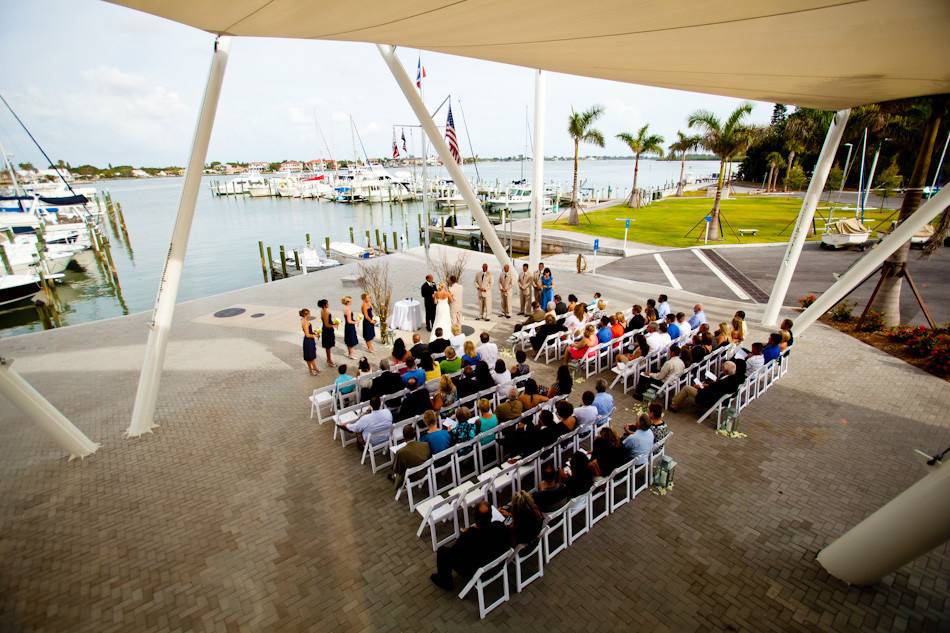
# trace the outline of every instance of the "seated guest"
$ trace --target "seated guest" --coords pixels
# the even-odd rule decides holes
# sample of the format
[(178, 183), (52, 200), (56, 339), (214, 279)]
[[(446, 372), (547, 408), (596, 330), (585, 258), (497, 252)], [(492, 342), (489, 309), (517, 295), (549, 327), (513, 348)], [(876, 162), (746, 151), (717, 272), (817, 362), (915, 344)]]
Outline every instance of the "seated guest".
[(746, 365), (747, 373), (751, 374), (762, 368), (764, 364), (763, 348), (763, 344), (759, 342), (756, 342), (751, 345), (751, 349), (749, 354), (746, 358)]
[(544, 448), (548, 447), (558, 439), (557, 426), (554, 420), (554, 415), (552, 411), (546, 409), (539, 412), (537, 416), (537, 443), (539, 448)]
[(456, 355), (461, 356), (466, 339), (464, 334), (462, 333), (460, 325), (452, 325), (451, 332), (452, 335), (449, 339), (450, 345), (455, 349)]
[[(713, 334), (708, 329), (708, 324), (702, 324), (698, 336), (698, 344), (705, 348), (707, 354), (712, 352), (714, 347), (714, 341)], [(707, 328), (705, 332), (702, 328)]]
[(509, 387), (513, 386), (511, 373), (507, 368), (504, 361), (500, 359), (495, 362), (492, 374), (492, 378), (500, 393), (506, 393)]
[(720, 377), (714, 381), (707, 381), (687, 386), (674, 396), (670, 410), (676, 412), (691, 400), (695, 401), (697, 408), (704, 412), (723, 396), (729, 394), (735, 394), (742, 382), (736, 374), (737, 368), (735, 361), (727, 361), (723, 363)]
[(589, 466), (589, 457), (582, 451), (575, 451), (570, 458), (569, 474), (565, 472), (565, 484), (568, 496), (573, 499), (588, 492), (592, 486), (594, 481), (594, 476)]
[(403, 441), (405, 445), (397, 451), (394, 457), (391, 477), (394, 481), (397, 489), (402, 486), (405, 470), (423, 464), (431, 455), (430, 444), (424, 441), (417, 441), (416, 436), (417, 432), (414, 424), (410, 424), (403, 429)]
[(439, 380), (438, 388), (432, 398), (433, 409), (438, 410), (448, 407), (455, 403), (458, 398), (458, 394), (454, 383), (449, 375), (442, 375)]
[(735, 314), (731, 322), (732, 332), (732, 343), (741, 344), (746, 338), (748, 334), (747, 325), (745, 321), (745, 312), (739, 309)]
[(485, 361), (490, 367), (494, 366), (496, 361), (498, 358), (498, 348), (496, 343), (490, 341), (490, 335), (486, 332), (482, 332), (480, 335), (480, 345), (477, 347), (476, 354), (480, 359)]
[(488, 365), (484, 360), (480, 360), (477, 364), (474, 369), (475, 385), (477, 390), (480, 391), (494, 387), (495, 383)]
[(647, 327), (645, 337), (650, 353), (663, 349), (668, 343), (664, 343), (665, 339), (662, 335), (657, 325), (650, 323)]
[[(359, 446), (364, 446), (372, 434), (381, 431), (391, 430), (393, 425), (393, 415), (387, 407), (383, 407), (380, 397), (373, 396), (370, 401), (371, 411), (364, 414), (356, 420), (347, 424), (339, 424), (340, 427), (358, 435), (357, 440)], [(379, 436), (373, 440), (377, 444), (388, 441), (388, 438)]]
[(732, 328), (729, 323), (721, 322), (718, 327), (714, 337), (714, 350), (732, 343)]
[(688, 322), (692, 330), (697, 330), (701, 324), (703, 324), (707, 322), (706, 316), (703, 310), (703, 306), (700, 304), (695, 304), (693, 308), (693, 315), (689, 318)]
[(424, 413), (424, 412), (433, 408), (428, 391), (417, 382), (415, 378), (411, 378), (407, 386), (409, 392), (404, 398), (397, 415), (397, 419), (402, 421)]
[(584, 329), (582, 335), (577, 335), (574, 341), (566, 348), (563, 360), (564, 364), (573, 360), (581, 360), (590, 353), (598, 344), (594, 325), (587, 325)]
[(614, 408), (614, 400), (612, 395), (607, 391), (608, 387), (607, 382), (602, 379), (598, 379), (595, 385), (595, 394), (593, 404), (596, 408), (599, 416), (608, 415)]
[(541, 308), (537, 301), (532, 301), (532, 310), (528, 317), (521, 323), (515, 326), (514, 331), (517, 332), (521, 330), (525, 327), (534, 323), (545, 321), (545, 312)]
[(672, 340), (676, 340), (680, 338), (680, 331), (674, 314), (668, 313), (665, 318), (665, 320), (667, 327), (667, 331)]
[(669, 428), (663, 418), (663, 405), (659, 402), (652, 402), (648, 408), (648, 416), (651, 423), (651, 430), (654, 436), (655, 442), (658, 442), (668, 435), (670, 432)]
[(645, 464), (653, 447), (654, 441), (654, 435), (651, 429), (652, 424), (649, 418), (645, 413), (638, 417), (637, 423), (634, 427), (628, 426), (625, 430), (627, 434), (623, 440), (622, 445), (626, 452), (625, 461), (634, 460), (636, 464)]
[(692, 349), (690, 345), (686, 345), (681, 348), (680, 354), (680, 358), (683, 362), (684, 368), (689, 369), (693, 364), (692, 353)]
[(427, 426), (427, 432), (422, 436), (421, 440), (429, 445), (431, 454), (435, 455), (449, 448), (452, 444), (452, 438), (449, 432), (441, 427), (438, 415), (434, 411), (430, 410), (423, 413), (423, 420)]
[(536, 351), (540, 350), (543, 344), (547, 339), (552, 334), (566, 331), (566, 327), (557, 321), (554, 316), (550, 315), (544, 318), (544, 323), (536, 328), (535, 333), (530, 340), (532, 348)]
[(524, 384), (524, 391), (519, 397), (525, 411), (533, 408), (550, 399), (548, 397), (539, 393), (539, 387), (534, 378), (528, 378)]
[(513, 544), (518, 545), (531, 543), (537, 539), (543, 526), (544, 520), (544, 515), (537, 505), (531, 493), (523, 490), (514, 493), (510, 505), (510, 510), (500, 510), (504, 514), (511, 517), (510, 530)]
[(618, 312), (610, 318), (610, 322), (612, 338), (618, 339), (618, 338), (622, 337), (625, 332), (625, 320), (622, 312)]
[(466, 407), (462, 406), (457, 409), (454, 417), (455, 423), (450, 433), (454, 445), (466, 442), (473, 439), (477, 435), (476, 426), (476, 421), (472, 419), (472, 415), (471, 410)]
[(788, 336), (787, 343), (787, 347), (791, 347), (794, 342), (794, 336), (792, 330), (794, 324), (791, 319), (784, 319), (780, 325), (780, 331), (787, 332)]
[(463, 345), (464, 352), (462, 356), (462, 366), (463, 368), (470, 365), (474, 366), (481, 360), (481, 358), (476, 351), (474, 342), (470, 340), (466, 340), (464, 346)]
[(439, 363), (441, 374), (453, 374), (461, 370), (462, 364), (461, 358), (458, 357), (454, 348), (452, 347), (445, 348), (445, 358)]
[(666, 294), (659, 294), (657, 304), (656, 306), (657, 314), (660, 319), (665, 319), (667, 315), (671, 313), (671, 309), (668, 302), (668, 298)]
[(707, 348), (699, 344), (695, 344), (690, 348), (690, 352), (692, 364), (697, 364), (703, 360), (707, 356), (708, 352)]
[(419, 368), (423, 370), (424, 374), (424, 379), (426, 383), (437, 380), (441, 377), (441, 369), (439, 364), (434, 363), (432, 355), (427, 351), (421, 353), (419, 360)]
[[(643, 333), (638, 333), (633, 335), (633, 351), (628, 354), (621, 354), (616, 356), (616, 363), (619, 365), (628, 363), (633, 360), (649, 354), (651, 350), (647, 337)], [(652, 324), (648, 327), (656, 328)]]
[(593, 425), (598, 416), (598, 409), (593, 405), (595, 397), (594, 392), (587, 390), (582, 395), (582, 406), (574, 408), (573, 415), (576, 420), (576, 424), (583, 427)]
[(395, 340), (392, 351), (391, 357), (393, 363), (404, 363), (410, 355), (406, 347), (404, 340), (400, 337)]
[(533, 494), (534, 501), (540, 510), (545, 513), (550, 513), (555, 511), (562, 507), (567, 501), (567, 487), (559, 480), (558, 473), (553, 464), (549, 463), (543, 467), (541, 474), (541, 480), (536, 490)]
[(598, 343), (604, 343), (613, 339), (613, 332), (610, 323), (610, 319), (605, 316), (600, 319), (598, 328), (596, 334)]
[(574, 406), (566, 400), (561, 400), (555, 403), (555, 412), (558, 419), (555, 432), (558, 437), (574, 430), (577, 425), (577, 420), (574, 416)]
[[(491, 402), (487, 399), (483, 398), (478, 401), (477, 405), (479, 416), (476, 421), (476, 435), (485, 432), (497, 427), (498, 421), (491, 409)], [(491, 434), (479, 440), (482, 445), (485, 446), (491, 443), (495, 436)]]
[(516, 387), (510, 386), (507, 391), (503, 392), (508, 397), (495, 408), (495, 413), (498, 423), (504, 423), (519, 417), (525, 409), (523, 404), (519, 397), (518, 391)]
[(582, 328), (586, 319), (585, 310), (582, 305), (578, 305), (568, 315), (564, 320), (563, 324), (569, 333), (573, 333), (577, 330)]
[(573, 379), (568, 365), (563, 364), (558, 367), (555, 382), (548, 388), (547, 397), (552, 398), (561, 395), (570, 395), (573, 387)]
[(421, 341), (421, 335), (415, 332), (412, 336), (412, 342), (413, 344), (409, 351), (412, 357), (419, 359), (423, 353), (428, 353), (429, 349), (427, 344)]
[(678, 328), (681, 337), (690, 337), (692, 334), (692, 328), (690, 325), (685, 313), (683, 312), (678, 312), (676, 315), (676, 324)]
[(556, 294), (554, 295), (555, 309), (555, 314), (559, 315), (567, 313), (571, 308), (563, 301), (560, 295)]
[(660, 349), (664, 349), (672, 343), (672, 339), (668, 331), (668, 325), (664, 322), (660, 322), (657, 326), (658, 334), (659, 332)]
[(556, 304), (553, 300), (548, 302), (546, 306), (544, 306), (545, 310), (545, 319), (549, 316), (556, 318), (558, 316), (555, 311)]
[(343, 395), (346, 395), (354, 392), (356, 388), (356, 384), (353, 380), (353, 377), (347, 374), (348, 365), (342, 364), (338, 368), (338, 376), (335, 380), (338, 392)]
[(406, 365), (401, 377), (404, 384), (408, 386), (410, 380), (415, 379), (416, 385), (421, 385), (425, 383), (426, 379), (424, 370), (416, 366), (415, 358), (408, 356), (404, 365)]
[(454, 379), (458, 398), (463, 399), (476, 393), (479, 391), (475, 376), (475, 368), (471, 365), (464, 368), (461, 374)]
[(436, 586), (449, 591), (454, 591), (453, 571), (466, 581), (483, 565), (497, 558), (508, 550), (511, 544), (511, 536), (504, 523), (492, 521), (492, 506), (486, 501), (482, 501), (475, 508), (473, 525), (461, 533), (454, 543), (442, 546), (437, 551), (437, 572), (429, 577)]
[(782, 336), (780, 332), (775, 332), (770, 335), (768, 344), (763, 349), (763, 359), (764, 363), (768, 363), (777, 358), (781, 355)]
[(428, 351), (434, 356), (443, 353), (450, 344), (448, 339), (444, 337), (444, 333), (443, 328), (437, 327), (435, 330), (435, 335), (428, 345)]
[(516, 378), (522, 376), (530, 374), (531, 372), (530, 368), (527, 363), (526, 353), (520, 349), (515, 352), (515, 357), (516, 363), (513, 369), (511, 369), (511, 374), (512, 378)]
[(368, 359), (365, 356), (360, 358), (357, 371), (358, 383), (360, 390), (360, 402), (368, 401), (372, 395), (372, 389), (373, 379), (370, 375), (373, 373)]
[(577, 297), (573, 294), (568, 294), (568, 301), (566, 305), (566, 309), (564, 313), (573, 312), (577, 306), (579, 302)]
[(405, 386), (399, 374), (390, 370), (390, 364), (389, 360), (384, 358), (380, 361), (379, 366), (381, 373), (372, 380), (371, 392), (373, 396), (376, 396), (381, 398), (403, 390)]
[(647, 299), (647, 305), (645, 309), (645, 315), (646, 323), (654, 323), (659, 320), (659, 316), (656, 307), (656, 302), (652, 299)]
[(642, 306), (636, 304), (632, 306), (632, 315), (626, 325), (625, 332), (629, 333), (633, 331), (642, 329), (646, 324)]
[[(531, 454), (540, 448), (540, 438), (533, 422), (528, 419), (520, 419), (510, 430), (505, 436), (505, 443), (506, 453), (511, 456), (525, 456)], [(501, 422), (500, 411), (503, 405), (500, 405), (496, 410), (496, 416), (499, 416)]]
[(667, 380), (673, 380), (679, 377), (685, 370), (685, 365), (680, 356), (681, 351), (679, 345), (671, 345), (668, 351), (668, 357), (658, 372), (646, 373), (641, 375), (641, 377), (638, 381), (634, 396), (637, 400), (641, 400), (645, 391), (651, 388), (657, 388), (664, 384)]
[(591, 466), (596, 476), (608, 477), (618, 465), (628, 460), (625, 456), (626, 451), (621, 445), (620, 438), (608, 425), (599, 431), (593, 443), (591, 457)]
[(780, 351), (784, 352), (788, 347), (791, 340), (791, 332), (784, 330), (780, 330), (779, 333), (781, 336), (782, 340), (780, 344)]

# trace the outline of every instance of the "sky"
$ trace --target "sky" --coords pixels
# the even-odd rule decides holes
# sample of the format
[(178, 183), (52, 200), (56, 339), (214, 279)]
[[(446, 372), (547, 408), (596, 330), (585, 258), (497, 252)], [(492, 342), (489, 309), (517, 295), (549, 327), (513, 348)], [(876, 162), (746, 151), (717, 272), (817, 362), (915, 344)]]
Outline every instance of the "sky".
[[(54, 160), (62, 159), (72, 164), (185, 165), (210, 61), (214, 36), (190, 27), (96, 0), (0, 0), (0, 52), (6, 61), (0, 90)], [(351, 115), (370, 157), (390, 154), (394, 126), (415, 124), (412, 112), (374, 46), (370, 44), (263, 38), (234, 38), (207, 160), (238, 161), (356, 157), (349, 119)], [(450, 94), (464, 155), (506, 156), (524, 153), (533, 106), (534, 77), (531, 69), (422, 51), (427, 74), (423, 93), (431, 110)], [(724, 116), (741, 100), (553, 73), (548, 73), (545, 127), (545, 155), (571, 155), (574, 147), (566, 131), (569, 112), (600, 104), (606, 111), (596, 126), (607, 139), (606, 148), (582, 147), (581, 154), (624, 155), (630, 153), (614, 135), (625, 131), (634, 132), (645, 123), (671, 143), (691, 112), (702, 107)], [(42, 163), (42, 157), (7, 111), (0, 112), (0, 140), (16, 162)], [(414, 76), (419, 52), (401, 48), (398, 53), (410, 76)], [(753, 122), (768, 123), (771, 103), (754, 102)], [(407, 135), (418, 148), (418, 131), (407, 130)], [(318, 123), (326, 138), (328, 150), (318, 134)], [(435, 119), (444, 125), (445, 109)]]

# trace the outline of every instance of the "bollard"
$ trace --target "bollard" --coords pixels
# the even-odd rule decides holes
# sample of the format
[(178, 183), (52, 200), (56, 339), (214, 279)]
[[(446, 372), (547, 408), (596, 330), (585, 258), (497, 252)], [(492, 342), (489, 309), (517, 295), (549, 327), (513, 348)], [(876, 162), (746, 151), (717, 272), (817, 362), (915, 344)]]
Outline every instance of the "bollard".
[(329, 257), (331, 240), (329, 236), (328, 235), (325, 239), (325, 253), (327, 257)]
[(380, 248), (382, 243), (380, 237), (380, 231), (377, 227), (375, 230), (375, 235), (377, 248)]
[(293, 252), (296, 269), (298, 272), (301, 271), (301, 263), (299, 254), (297, 249), (294, 249)]
[(279, 252), (281, 267), (282, 278), (287, 278), (288, 276), (287, 272), (286, 255), (285, 247), (281, 244), (279, 247)]
[(270, 246), (266, 246), (267, 256), (267, 262), (270, 275), (270, 280), (273, 281), (274, 279), (274, 274), (272, 254), (272, 250)]
[(384, 255), (389, 253), (388, 246), (388, 236), (384, 234), (383, 233), (382, 239), (383, 237), (383, 251)]
[(305, 235), (306, 239), (306, 246), (311, 249), (312, 245), (311, 239), (311, 235), (310, 233), (306, 233)]
[(367, 248), (372, 248), (371, 237), (370, 229), (369, 231), (368, 228), (365, 232), (367, 245)]
[(398, 251), (400, 250), (398, 246), (398, 233), (394, 229), (393, 234), (393, 249), (394, 251)]
[(267, 267), (265, 257), (265, 251), (264, 246), (262, 241), (258, 241), (259, 245), (260, 259), (264, 281), (265, 284), (269, 281), (268, 278)]
[(355, 244), (354, 234), (354, 230), (352, 226), (350, 226), (349, 229), (350, 242)]

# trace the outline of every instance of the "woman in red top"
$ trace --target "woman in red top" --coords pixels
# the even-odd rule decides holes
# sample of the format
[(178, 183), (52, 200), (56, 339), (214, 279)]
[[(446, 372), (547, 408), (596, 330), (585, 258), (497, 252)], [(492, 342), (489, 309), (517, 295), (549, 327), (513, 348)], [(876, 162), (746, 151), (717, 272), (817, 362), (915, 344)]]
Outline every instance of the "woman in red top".
[(564, 362), (568, 362), (571, 360), (578, 360), (582, 358), (587, 354), (589, 350), (597, 346), (598, 342), (594, 325), (589, 324), (584, 328), (583, 335), (574, 341), (565, 351)]

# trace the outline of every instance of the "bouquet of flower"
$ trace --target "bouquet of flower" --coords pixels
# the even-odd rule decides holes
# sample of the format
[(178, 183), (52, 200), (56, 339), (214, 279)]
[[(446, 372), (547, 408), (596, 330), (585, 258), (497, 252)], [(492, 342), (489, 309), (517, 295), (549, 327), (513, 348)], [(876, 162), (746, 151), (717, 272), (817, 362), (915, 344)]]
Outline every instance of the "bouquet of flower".
[(340, 323), (339, 319), (334, 318), (333, 320), (332, 318), (332, 323), (334, 327), (338, 327)]

